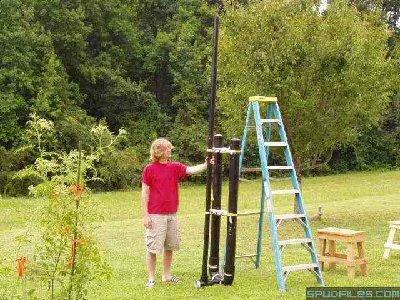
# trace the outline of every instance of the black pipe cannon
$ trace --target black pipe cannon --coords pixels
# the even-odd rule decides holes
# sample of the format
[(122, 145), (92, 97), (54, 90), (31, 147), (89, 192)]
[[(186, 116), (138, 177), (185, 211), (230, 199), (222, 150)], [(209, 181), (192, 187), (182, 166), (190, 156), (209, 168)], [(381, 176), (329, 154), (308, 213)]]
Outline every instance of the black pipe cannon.
[[(239, 166), (240, 148), (241, 140), (236, 138), (231, 140), (231, 144), (230, 148), (223, 148), (223, 136), (218, 134), (214, 136), (214, 148), (208, 151), (214, 153), (214, 163), (212, 176), (213, 198), (212, 205), (209, 210), (205, 212), (206, 216), (211, 216), (211, 248), (209, 260), (209, 272), (210, 276), (202, 274), (201, 279), (195, 282), (195, 287), (203, 287), (217, 284), (232, 285), (234, 279), (235, 267), (236, 238), (237, 220), (238, 185), (239, 181)], [(229, 166), (229, 190), (228, 211), (222, 211), (221, 206), (222, 182), (222, 154), (230, 153)], [(220, 228), (221, 216), (227, 216), (227, 229), (225, 259), (225, 263), (223, 275), (219, 274), (219, 254)], [(207, 269), (204, 264), (204, 256), (203, 259), (203, 270)], [(203, 243), (209, 242), (208, 240)]]

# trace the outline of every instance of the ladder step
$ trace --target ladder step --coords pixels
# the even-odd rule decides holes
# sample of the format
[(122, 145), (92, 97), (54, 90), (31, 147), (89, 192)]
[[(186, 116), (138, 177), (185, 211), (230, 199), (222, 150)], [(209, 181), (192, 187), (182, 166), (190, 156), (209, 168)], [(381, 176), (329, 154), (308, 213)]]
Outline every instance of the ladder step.
[(313, 242), (312, 241), (312, 240), (308, 238), (299, 238), (301, 239), (296, 239), (282, 240), (277, 243), (281, 246), (286, 245), (298, 244), (309, 243)]
[(241, 172), (258, 172), (262, 171), (262, 168), (256, 167), (250, 167), (246, 168), (243, 168), (242, 167)]
[(277, 190), (271, 191), (272, 196), (273, 195), (284, 194), (294, 194), (299, 193), (299, 190), (295, 189), (290, 189), (286, 190)]
[(265, 146), (278, 147), (283, 147), (287, 146), (287, 143), (285, 142), (265, 142), (264, 144)]
[(282, 268), (284, 272), (289, 272), (301, 270), (310, 270), (318, 267), (319, 266), (315, 263), (312, 263), (308, 264), (301, 264), (297, 265), (285, 266)]
[(305, 214), (282, 214), (280, 215), (275, 215), (275, 219), (278, 220), (284, 220), (293, 219), (297, 219), (305, 217)]
[(273, 97), (257, 96), (252, 96), (248, 98), (250, 102), (256, 101), (261, 102), (277, 102), (277, 97)]
[(290, 170), (294, 168), (291, 166), (268, 166), (268, 169), (271, 170)]
[(279, 119), (261, 119), (261, 122), (264, 123), (280, 123), (283, 121)]

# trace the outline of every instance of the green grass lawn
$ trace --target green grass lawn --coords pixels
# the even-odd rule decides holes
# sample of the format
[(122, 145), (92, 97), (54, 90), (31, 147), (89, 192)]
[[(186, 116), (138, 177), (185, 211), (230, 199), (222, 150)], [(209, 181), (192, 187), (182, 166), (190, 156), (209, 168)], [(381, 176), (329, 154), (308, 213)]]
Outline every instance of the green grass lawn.
[[(173, 265), (173, 272), (184, 281), (179, 285), (157, 284), (155, 288), (150, 290), (143, 288), (147, 278), (145, 265), (144, 228), (142, 222), (142, 209), (140, 204), (139, 191), (104, 193), (94, 195), (99, 201), (98, 209), (104, 214), (104, 220), (98, 222), (97, 234), (105, 254), (113, 269), (112, 279), (94, 284), (89, 295), (88, 299), (300, 299), (304, 299), (306, 286), (318, 286), (315, 278), (311, 273), (304, 271), (291, 273), (288, 280), (288, 293), (278, 293), (270, 239), (270, 235), (267, 220), (265, 225), (261, 268), (256, 269), (250, 259), (237, 259), (235, 281), (232, 287), (216, 286), (199, 289), (194, 288), (193, 283), (200, 278), (202, 261), (205, 187), (183, 184), (181, 188), (180, 222), (183, 241)], [(323, 207), (323, 218), (312, 222), (312, 228), (315, 236), (317, 229), (332, 226), (366, 231), (367, 240), (366, 245), (369, 273), (368, 277), (359, 276), (359, 269), (355, 279), (351, 281), (347, 278), (345, 266), (338, 266), (336, 270), (330, 270), (323, 273), (327, 286), (400, 286), (400, 251), (393, 251), (388, 261), (382, 259), (384, 243), (388, 235), (388, 220), (400, 220), (400, 171), (386, 171), (384, 172), (368, 172), (322, 177), (305, 178), (303, 182), (303, 193), (309, 216), (315, 215), (319, 206)], [(7, 291), (9, 295), (19, 295), (20, 287), (15, 270), (15, 258), (28, 249), (18, 249), (15, 237), (25, 231), (31, 222), (35, 222), (35, 212), (42, 203), (38, 200), (29, 198), (7, 199), (2, 198), (0, 202), (0, 262), (3, 267), (0, 272), (0, 290)], [(240, 217), (238, 224), (237, 254), (255, 253), (258, 217)], [(239, 183), (239, 210), (243, 211), (259, 209), (260, 181)], [(303, 248), (289, 248), (285, 253), (285, 261), (292, 262), (304, 258), (303, 264), (309, 261), (309, 256)], [(293, 208), (292, 199), (282, 197), (275, 199), (277, 212), (290, 212)], [(298, 232), (295, 223), (287, 223), (282, 229), (282, 234)], [(221, 242), (223, 247), (226, 224), (223, 220)], [(158, 261), (158, 281), (160, 281), (161, 260)], [(285, 186), (287, 182), (274, 182), (274, 186)], [(225, 182), (223, 190), (227, 193), (227, 186)], [(222, 204), (226, 207), (226, 195)], [(223, 249), (219, 254), (223, 257)]]

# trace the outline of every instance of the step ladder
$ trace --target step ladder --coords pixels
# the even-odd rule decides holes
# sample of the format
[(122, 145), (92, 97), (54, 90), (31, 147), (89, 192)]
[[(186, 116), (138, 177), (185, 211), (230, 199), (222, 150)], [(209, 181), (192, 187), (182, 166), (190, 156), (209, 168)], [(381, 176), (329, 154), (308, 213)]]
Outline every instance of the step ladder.
[[(246, 121), (242, 142), (241, 153), (239, 163), (241, 173), (247, 171), (255, 171), (257, 168), (249, 168), (246, 170), (243, 166), (243, 161), (246, 148), (249, 130), (255, 127), (256, 131), (262, 175), (261, 200), (259, 216), (259, 222), (257, 248), (256, 254), (252, 255), (244, 255), (244, 257), (255, 257), (255, 263), (257, 269), (260, 265), (261, 260), (262, 240), (265, 214), (268, 214), (274, 256), (278, 287), (280, 291), (286, 291), (286, 284), (288, 275), (293, 271), (304, 270), (309, 270), (316, 276), (317, 280), (320, 284), (324, 285), (321, 269), (318, 260), (315, 244), (312, 238), (312, 234), (306, 213), (306, 211), (288, 143), (281, 115), (276, 97), (253, 96), (249, 98)], [(311, 262), (302, 264), (283, 266), (283, 250), (289, 245), (302, 245), (309, 251), (311, 258)], [(275, 214), (273, 201), (274, 195), (283, 195), (288, 194), (294, 195), (297, 207), (296, 213), (279, 214)], [(280, 240), (278, 230), (282, 223), (290, 220), (295, 220), (299, 222), (304, 230), (304, 236), (294, 239)], [(283, 170), (289, 171), (293, 189), (271, 190), (270, 179), (270, 170), (278, 171)], [(279, 146), (283, 151), (287, 165), (279, 166), (268, 165), (270, 148)], [(280, 137), (280, 141), (271, 141), (272, 133), (272, 126), (276, 126)], [(260, 104), (267, 104), (266, 119), (261, 118), (260, 108)], [(255, 126), (251, 126), (253, 116)], [(286, 222), (288, 225), (294, 222)]]

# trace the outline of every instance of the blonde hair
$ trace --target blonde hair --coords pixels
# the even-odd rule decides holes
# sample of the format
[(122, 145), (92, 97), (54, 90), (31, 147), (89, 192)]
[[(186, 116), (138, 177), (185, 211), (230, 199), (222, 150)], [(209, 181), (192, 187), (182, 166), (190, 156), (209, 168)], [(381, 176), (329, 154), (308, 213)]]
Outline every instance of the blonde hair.
[(150, 158), (153, 162), (157, 162), (161, 160), (163, 157), (165, 153), (165, 150), (170, 147), (172, 150), (173, 148), (171, 142), (164, 138), (158, 138), (152, 142), (150, 149)]

